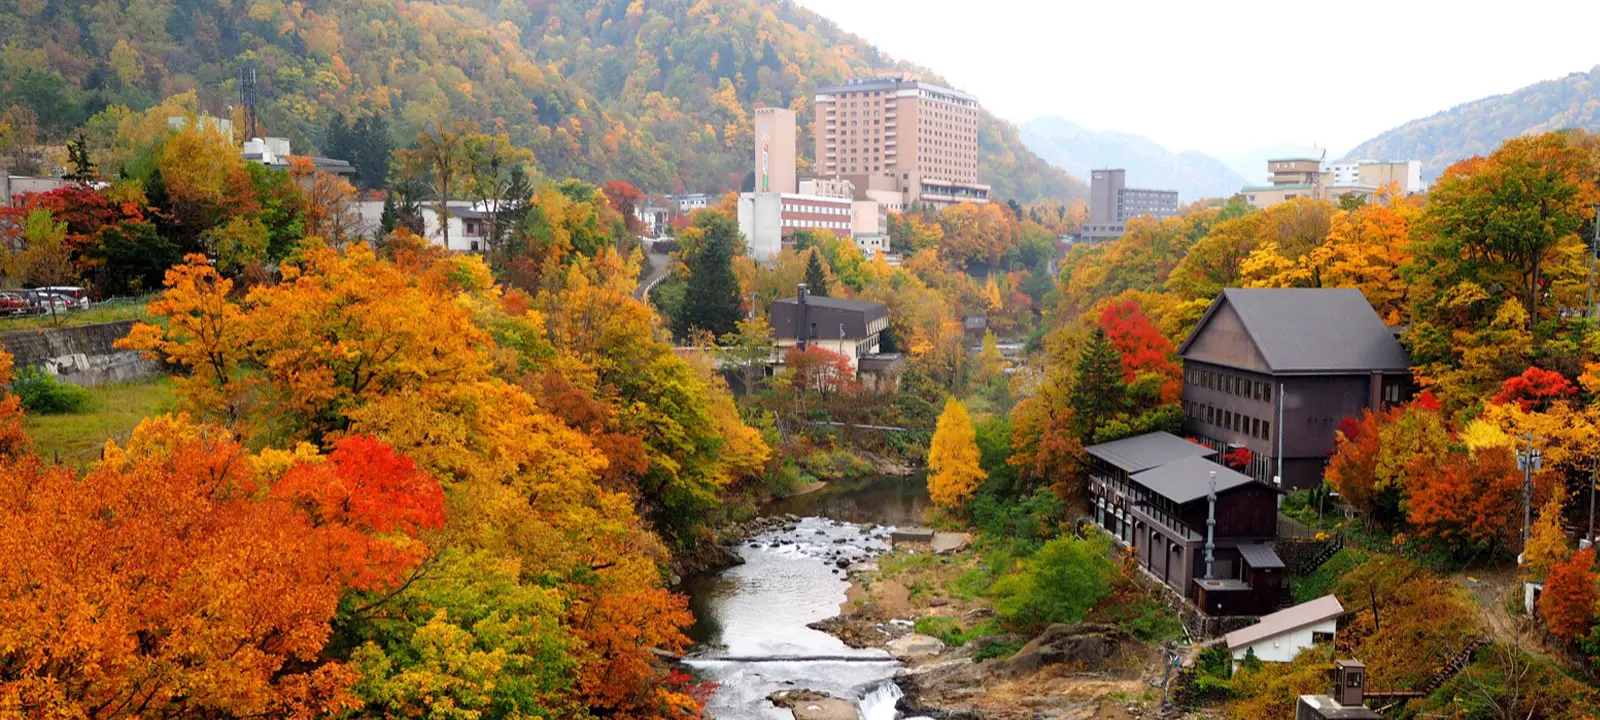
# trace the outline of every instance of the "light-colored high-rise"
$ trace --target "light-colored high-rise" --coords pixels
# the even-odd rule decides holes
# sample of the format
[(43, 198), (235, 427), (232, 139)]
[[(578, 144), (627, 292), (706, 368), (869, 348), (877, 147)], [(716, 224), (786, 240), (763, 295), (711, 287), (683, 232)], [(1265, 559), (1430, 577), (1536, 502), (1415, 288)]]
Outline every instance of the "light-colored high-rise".
[(795, 193), (797, 189), (796, 160), (797, 147), (796, 116), (794, 112), (784, 108), (762, 107), (756, 109), (754, 115), (754, 156), (755, 192)]
[(904, 76), (858, 79), (818, 89), (814, 105), (815, 171), (818, 176), (848, 178), (859, 188), (878, 187), (891, 177), (905, 204), (916, 202), (944, 206), (965, 201), (987, 202), (989, 186), (978, 183), (977, 130), (979, 104), (971, 95)]

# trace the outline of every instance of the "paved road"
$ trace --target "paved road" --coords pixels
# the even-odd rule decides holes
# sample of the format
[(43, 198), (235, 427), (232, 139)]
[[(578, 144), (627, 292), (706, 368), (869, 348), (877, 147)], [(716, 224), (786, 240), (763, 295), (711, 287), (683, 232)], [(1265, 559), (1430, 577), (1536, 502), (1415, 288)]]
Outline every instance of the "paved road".
[(645, 256), (648, 265), (648, 269), (641, 278), (639, 285), (634, 294), (636, 298), (645, 299), (652, 288), (666, 277), (670, 262), (670, 255), (663, 253), (650, 252), (648, 244)]

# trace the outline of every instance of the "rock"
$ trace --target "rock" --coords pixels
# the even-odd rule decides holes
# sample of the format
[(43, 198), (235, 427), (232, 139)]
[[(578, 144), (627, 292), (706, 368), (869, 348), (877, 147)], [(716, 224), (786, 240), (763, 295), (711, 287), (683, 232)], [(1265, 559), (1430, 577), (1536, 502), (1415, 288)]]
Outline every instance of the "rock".
[(841, 569), (845, 569), (849, 567), (850, 563), (849, 559), (840, 559), (836, 561), (837, 568)]
[(810, 690), (786, 690), (773, 693), (766, 698), (779, 708), (789, 709), (793, 713), (795, 720), (861, 720), (855, 703)]
[(835, 544), (841, 545), (849, 541), (847, 538), (837, 538), (832, 541), (834, 545)]
[(931, 599), (928, 603), (930, 607), (943, 607), (948, 605), (948, 599), (940, 597), (936, 597)]
[(944, 649), (944, 643), (938, 639), (930, 636), (913, 633), (893, 640), (885, 645), (885, 649), (897, 658), (903, 661), (930, 658), (939, 655)]
[(890, 536), (891, 542), (896, 544), (905, 543), (930, 543), (934, 538), (935, 534), (933, 530), (922, 528), (907, 528), (894, 530)]
[(956, 533), (940, 532), (934, 534), (931, 540), (933, 552), (939, 555), (948, 555), (965, 549), (970, 542), (970, 537), (964, 533)]
[(1124, 643), (1133, 639), (1126, 631), (1111, 625), (1085, 623), (1074, 625), (1053, 624), (1010, 658), (997, 662), (995, 672), (996, 676), (1013, 678), (1029, 675), (1048, 665), (1070, 664), (1081, 671), (1100, 669), (1113, 659), (1122, 655)]

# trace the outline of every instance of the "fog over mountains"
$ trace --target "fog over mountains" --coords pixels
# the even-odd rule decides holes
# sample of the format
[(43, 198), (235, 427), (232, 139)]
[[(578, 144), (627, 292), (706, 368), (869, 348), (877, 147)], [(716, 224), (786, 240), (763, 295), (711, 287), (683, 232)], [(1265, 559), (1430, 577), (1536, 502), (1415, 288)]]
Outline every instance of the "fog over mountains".
[(1037, 155), (1074, 176), (1086, 180), (1092, 168), (1119, 167), (1127, 170), (1127, 182), (1134, 187), (1179, 190), (1181, 202), (1189, 202), (1200, 198), (1232, 196), (1248, 182), (1220, 159), (1198, 152), (1173, 152), (1142, 136), (1126, 133), (1093, 131), (1058, 116), (1043, 116), (1020, 125), (1022, 141)]

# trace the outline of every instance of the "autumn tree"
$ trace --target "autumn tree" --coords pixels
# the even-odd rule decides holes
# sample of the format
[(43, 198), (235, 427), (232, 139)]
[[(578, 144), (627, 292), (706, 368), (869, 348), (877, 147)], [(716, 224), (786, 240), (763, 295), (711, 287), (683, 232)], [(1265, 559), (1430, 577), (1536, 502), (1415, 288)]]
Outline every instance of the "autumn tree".
[(955, 398), (949, 398), (939, 417), (929, 450), (928, 461), (929, 472), (928, 481), (930, 496), (936, 504), (946, 508), (960, 508), (971, 497), (986, 475), (979, 465), (979, 453), (972, 421), (964, 404)]
[(847, 357), (837, 352), (812, 344), (803, 349), (791, 348), (784, 354), (784, 366), (789, 376), (788, 383), (802, 393), (815, 391), (825, 397), (835, 393), (854, 393), (858, 388), (854, 369)]
[(1578, 231), (1590, 213), (1596, 196), (1591, 159), (1564, 135), (1551, 133), (1510, 139), (1489, 156), (1470, 158), (1448, 168), (1433, 188), (1422, 221), (1424, 238), (1419, 250), (1426, 269), (1441, 289), (1468, 279), (1482, 285), (1498, 282), (1519, 290), (1530, 328), (1538, 325), (1541, 315), (1540, 296), (1550, 290), (1546, 266), (1558, 261), (1563, 248), (1580, 246)]
[(1520, 525), (1519, 519), (1522, 509), (1522, 479), (1510, 447), (1486, 448), (1474, 453), (1449, 452), (1442, 455), (1419, 451), (1405, 458), (1404, 487), (1408, 522), (1423, 535), (1439, 538), (1458, 547), (1503, 547), (1513, 544)]
[(1523, 555), (1523, 572), (1536, 581), (1544, 579), (1555, 565), (1566, 561), (1573, 554), (1563, 527), (1563, 510), (1567, 495), (1561, 485), (1557, 485), (1556, 490), (1540, 508), (1527, 542)]
[(1544, 591), (1539, 599), (1538, 608), (1551, 632), (1560, 638), (1571, 640), (1587, 633), (1594, 622), (1596, 603), (1600, 596), (1597, 592), (1597, 579), (1594, 572), (1595, 551), (1591, 548), (1583, 550), (1552, 566), (1546, 579)]
[(1118, 354), (1124, 383), (1134, 383), (1141, 375), (1153, 375), (1160, 386), (1160, 400), (1171, 404), (1179, 400), (1182, 389), (1181, 369), (1175, 359), (1173, 346), (1155, 327), (1136, 302), (1128, 300), (1106, 306), (1100, 316), (1100, 326)]
[(1577, 388), (1558, 372), (1543, 370), (1537, 367), (1530, 367), (1520, 375), (1508, 379), (1503, 383), (1499, 393), (1490, 399), (1491, 403), (1499, 404), (1516, 403), (1524, 412), (1539, 412), (1547, 409), (1552, 402), (1575, 395)]
[(67, 224), (55, 221), (48, 210), (36, 209), (28, 214), (21, 233), (23, 246), (15, 261), (19, 275), (28, 283), (41, 286), (54, 286), (67, 284), (76, 275), (66, 237)]
[(425, 129), (416, 136), (412, 148), (405, 150), (401, 156), (409, 175), (415, 180), (429, 183), (442, 235), (443, 246), (449, 247), (449, 219), (452, 215), (448, 203), (454, 198), (453, 194), (466, 176), (468, 159), (467, 139), (478, 131), (477, 124), (463, 120), (446, 125), (438, 125)]
[(758, 316), (740, 320), (737, 324), (737, 331), (723, 335), (720, 339), (721, 345), (717, 352), (721, 358), (739, 372), (742, 380), (744, 396), (749, 397), (754, 391), (757, 379), (771, 362), (775, 351), (773, 330), (764, 318)]

